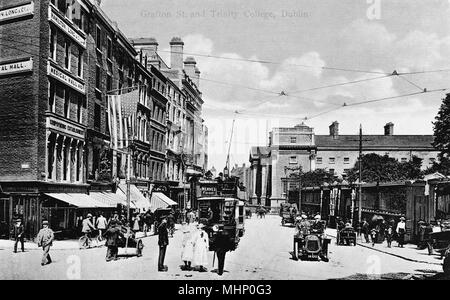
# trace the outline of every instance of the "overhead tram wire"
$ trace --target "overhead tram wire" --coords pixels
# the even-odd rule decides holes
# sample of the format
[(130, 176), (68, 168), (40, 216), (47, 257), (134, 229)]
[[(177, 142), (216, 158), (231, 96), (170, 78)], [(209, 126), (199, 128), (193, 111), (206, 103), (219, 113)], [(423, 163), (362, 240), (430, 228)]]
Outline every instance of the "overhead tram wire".
[(367, 100), (358, 102), (348, 103), (350, 104), (345, 103), (341, 106), (327, 111), (322, 112), (312, 116), (308, 116), (303, 119), (308, 120), (315, 118), (346, 107), (357, 106), (367, 104), (384, 101), (403, 98), (408, 97), (424, 94), (439, 92), (443, 92), (450, 89), (450, 88), (442, 88), (440, 89), (436, 89), (430, 90), (424, 89), (423, 91), (406, 94), (396, 96), (386, 97), (377, 99)]
[[(181, 52), (175, 52), (168, 50), (159, 50), (157, 51), (178, 54), (190, 55), (194, 56), (212, 58), (228, 60), (248, 62), (255, 63), (267, 64), (280, 65), (285, 63), (265, 60), (261, 60), (241, 58), (237, 58), (221, 56), (195, 53)], [(346, 68), (332, 67), (328, 67), (322, 66), (324, 67), (317, 66), (298, 64), (286, 64), (284, 65), (306, 68), (317, 69), (328, 70), (348, 72), (359, 73), (376, 74), (380, 74), (387, 75), (386, 73), (374, 71), (363, 70)]]
[[(169, 50), (163, 50), (159, 49), (158, 52), (174, 53), (178, 53), (188, 55), (203, 57), (222, 59), (230, 60), (243, 61), (257, 63), (272, 64), (279, 65), (284, 64), (281, 62), (277, 62), (262, 60), (256, 60), (241, 58), (226, 57), (215, 55), (202, 54), (198, 53), (180, 52), (172, 52)], [(387, 73), (375, 71), (364, 70), (347, 68), (331, 67), (323, 67), (307, 65), (297, 64), (286, 64), (286, 65), (302, 67), (306, 68), (319, 69), (340, 71), (349, 72), (359, 73), (376, 74), (380, 74), (386, 76), (393, 75)], [(443, 68), (445, 69), (430, 70), (416, 71), (402, 72), (398, 72), (398, 75), (409, 75), (422, 74), (444, 72), (450, 72), (450, 68)], [(10, 34), (2, 32), (2, 36), (0, 39), (5, 39), (5, 36), (18, 37), (16, 36), (25, 37), (39, 39), (42, 37), (34, 35), (28, 35), (17, 33), (12, 33)], [(35, 45), (34, 43), (29, 45)], [(378, 79), (377, 77), (372, 79)]]

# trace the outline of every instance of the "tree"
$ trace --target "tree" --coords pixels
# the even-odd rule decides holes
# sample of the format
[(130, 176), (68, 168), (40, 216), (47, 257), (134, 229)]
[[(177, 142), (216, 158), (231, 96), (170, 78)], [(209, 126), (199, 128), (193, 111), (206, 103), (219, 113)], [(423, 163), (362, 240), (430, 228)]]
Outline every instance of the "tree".
[(304, 173), (303, 172), (300, 176), (303, 188), (304, 187), (315, 187), (320, 186), (324, 183), (327, 182), (325, 183), (331, 184), (334, 180), (334, 174), (332, 174), (328, 171), (324, 169), (316, 169), (316, 170)]
[(433, 146), (440, 151), (439, 158), (441, 159), (450, 157), (450, 94), (447, 94), (445, 99), (443, 99), (443, 102), (433, 124), (434, 126), (434, 139)]
[[(387, 156), (388, 155), (382, 156), (374, 153), (368, 154), (362, 156), (362, 182), (388, 182), (406, 180), (418, 179), (422, 177), (421, 164), (422, 166), (422, 159), (414, 156), (410, 162), (400, 162), (394, 158)], [(359, 162), (357, 162), (353, 168), (347, 173), (350, 182), (356, 182), (359, 178)]]
[(440, 151), (439, 156), (439, 162), (435, 162), (432, 167), (426, 170), (426, 174), (434, 173), (439, 172), (445, 175), (450, 175), (450, 94), (447, 94), (445, 99), (443, 101), (434, 122), (433, 121), (434, 129), (434, 137), (433, 146)]

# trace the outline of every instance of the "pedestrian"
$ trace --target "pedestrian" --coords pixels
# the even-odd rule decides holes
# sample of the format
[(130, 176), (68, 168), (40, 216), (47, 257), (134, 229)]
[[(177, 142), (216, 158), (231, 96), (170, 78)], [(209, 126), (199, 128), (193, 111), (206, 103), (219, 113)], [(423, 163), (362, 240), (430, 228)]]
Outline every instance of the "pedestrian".
[(104, 234), (104, 235), (106, 239), (106, 244), (107, 248), (106, 261), (108, 262), (112, 260), (117, 260), (118, 250), (118, 246), (120, 237), (124, 237), (124, 236), (121, 230), (117, 225), (117, 221), (112, 219), (110, 225), (108, 229)]
[(133, 220), (133, 225), (132, 229), (135, 233), (136, 232), (140, 231), (140, 225), (139, 227), (140, 218), (138, 214), (136, 213), (134, 216), (132, 222)]
[(230, 242), (229, 237), (226, 231), (222, 230), (218, 230), (220, 231), (217, 233), (215, 241), (216, 247), (215, 251), (217, 255), (218, 261), (218, 269), (217, 274), (221, 277), (224, 271), (224, 266), (226, 254), (229, 250), (230, 246)]
[(182, 247), (183, 247), (181, 256), (183, 263), (184, 261), (184, 267), (183, 265), (182, 270), (188, 271), (192, 270), (192, 266), (191, 266), (194, 254), (194, 242), (193, 238), (195, 235), (195, 233), (192, 226), (188, 225), (187, 223), (183, 223), (182, 233), (183, 231)]
[(37, 236), (38, 247), (42, 247), (43, 251), (43, 254), (41, 264), (43, 266), (52, 263), (52, 260), (49, 253), (51, 247), (54, 239), (54, 232), (49, 228), (49, 224), (48, 221), (43, 221), (42, 225), (43, 227), (39, 232)]
[(167, 224), (167, 219), (168, 218), (164, 217), (161, 222), (161, 223), (158, 228), (158, 238), (159, 252), (158, 267), (158, 271), (161, 272), (166, 272), (168, 271), (168, 267), (164, 265), (164, 263), (166, 252), (167, 247), (169, 243), (168, 231)]
[(88, 213), (86, 218), (83, 220), (82, 225), (82, 232), (89, 240), (90, 236), (89, 235), (96, 229), (92, 222), (93, 218), (92, 214)]
[(12, 232), (12, 236), (13, 236), (15, 241), (14, 248), (14, 253), (17, 253), (17, 248), (19, 241), (21, 244), (21, 248), (22, 252), (25, 252), (24, 247), (24, 226), (20, 218), (18, 218), (15, 223)]
[(398, 245), (401, 249), (402, 248), (404, 247), (406, 230), (406, 224), (405, 222), (406, 220), (403, 216), (402, 218), (401, 216), (400, 221), (397, 225), (397, 227), (396, 231), (398, 235), (398, 241), (397, 239)]
[(388, 249), (389, 248), (391, 248), (392, 242), (394, 235), (394, 231), (393, 226), (389, 223), (385, 226), (387, 226), (385, 230), (385, 235), (387, 242)]
[(379, 224), (375, 224), (371, 230), (371, 234), (372, 244), (373, 248), (377, 242), (379, 235), (379, 233), (380, 229)]
[(98, 217), (96, 222), (96, 226), (99, 231), (99, 238), (101, 239), (108, 226), (108, 222), (106, 218), (104, 217), (102, 213), (100, 213), (99, 217)]
[(206, 226), (203, 224), (198, 224), (197, 227), (198, 231), (195, 238), (194, 253), (193, 264), (198, 268), (200, 272), (206, 272), (207, 270), (205, 266), (208, 266), (208, 258), (207, 254), (209, 249), (209, 241), (208, 234), (202, 229)]

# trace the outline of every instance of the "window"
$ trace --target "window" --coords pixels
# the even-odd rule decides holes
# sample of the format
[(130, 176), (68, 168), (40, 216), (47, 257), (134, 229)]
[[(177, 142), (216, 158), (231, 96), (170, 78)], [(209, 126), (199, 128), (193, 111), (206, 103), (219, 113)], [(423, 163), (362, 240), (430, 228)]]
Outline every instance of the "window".
[(82, 78), (83, 76), (83, 69), (84, 57), (84, 53), (82, 49), (80, 48), (79, 47), (78, 54), (79, 52), (78, 61), (78, 77)]
[(71, 45), (70, 41), (66, 40), (65, 43), (64, 65), (67, 70), (70, 70), (71, 58)]
[(98, 66), (96, 66), (96, 87), (97, 89), (101, 89), (101, 68)]
[(52, 26), (51, 25), (50, 32), (50, 39), (49, 44), (50, 42), (50, 50), (49, 57), (54, 60), (56, 60), (56, 49), (57, 33), (56, 29)]
[(60, 12), (65, 15), (66, 15), (66, 11), (67, 7), (66, 4), (66, 0), (58, 0), (57, 7)]
[(55, 112), (55, 86), (54, 82), (50, 80), (49, 83), (49, 111), (54, 112)]
[(106, 86), (107, 92), (108, 93), (112, 91), (112, 76), (109, 74), (107, 74)]
[(96, 31), (96, 45), (97, 49), (101, 51), (101, 47), (102, 43), (101, 44), (102, 38), (101, 34), (102, 36), (101, 28), (97, 26)]
[(335, 169), (329, 169), (329, 171), (331, 174), (335, 174)]
[(297, 143), (297, 138), (295, 137), (290, 137), (290, 142), (293, 143)]
[(297, 156), (291, 156), (289, 162), (291, 164), (297, 164), (298, 163)]
[(350, 158), (346, 157), (344, 159), (344, 164), (350, 164)]
[(82, 123), (82, 113), (83, 101), (83, 97), (82, 97), (79, 95), (76, 96), (77, 100), (77, 122)]
[(111, 38), (108, 37), (107, 42), (107, 58), (111, 60), (112, 58), (112, 43)]
[(316, 160), (317, 165), (318, 164), (322, 164), (323, 160), (322, 157), (317, 157)]
[(70, 94), (69, 90), (65, 90), (64, 95), (65, 93), (64, 102), (64, 116), (65, 118), (69, 118), (70, 116)]
[(95, 104), (94, 115), (94, 127), (96, 130), (100, 130), (101, 116), (101, 106), (97, 103)]
[(329, 164), (335, 164), (335, 160), (336, 161), (334, 157), (330, 157), (329, 160)]

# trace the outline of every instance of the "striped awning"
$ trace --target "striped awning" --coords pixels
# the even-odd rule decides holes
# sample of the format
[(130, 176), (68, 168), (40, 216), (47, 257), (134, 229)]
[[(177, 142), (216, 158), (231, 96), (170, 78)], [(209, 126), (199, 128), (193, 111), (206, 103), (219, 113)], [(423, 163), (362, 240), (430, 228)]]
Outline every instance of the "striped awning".
[(150, 204), (150, 208), (153, 213), (156, 209), (161, 208), (168, 208), (169, 206), (173, 206), (178, 205), (177, 203), (168, 197), (164, 194), (160, 192), (154, 192), (156, 193), (152, 193), (152, 195)]
[(107, 206), (101, 202), (95, 199), (88, 195), (79, 193), (46, 193), (45, 195), (52, 198), (63, 202), (76, 207), (81, 208), (107, 208)]
[[(126, 206), (127, 206), (127, 202), (126, 195), (119, 189), (117, 189), (116, 193), (108, 192), (91, 192), (90, 195), (91, 197), (100, 202), (108, 208), (115, 208), (119, 204)], [(132, 205), (131, 206), (132, 208), (136, 208)]]
[[(134, 204), (135, 208), (142, 209), (147, 209), (151, 207), (150, 202), (140, 191), (134, 184), (130, 184), (130, 199), (133, 204)], [(125, 184), (121, 184), (120, 183), (119, 188), (126, 196), (127, 190), (127, 185)]]

